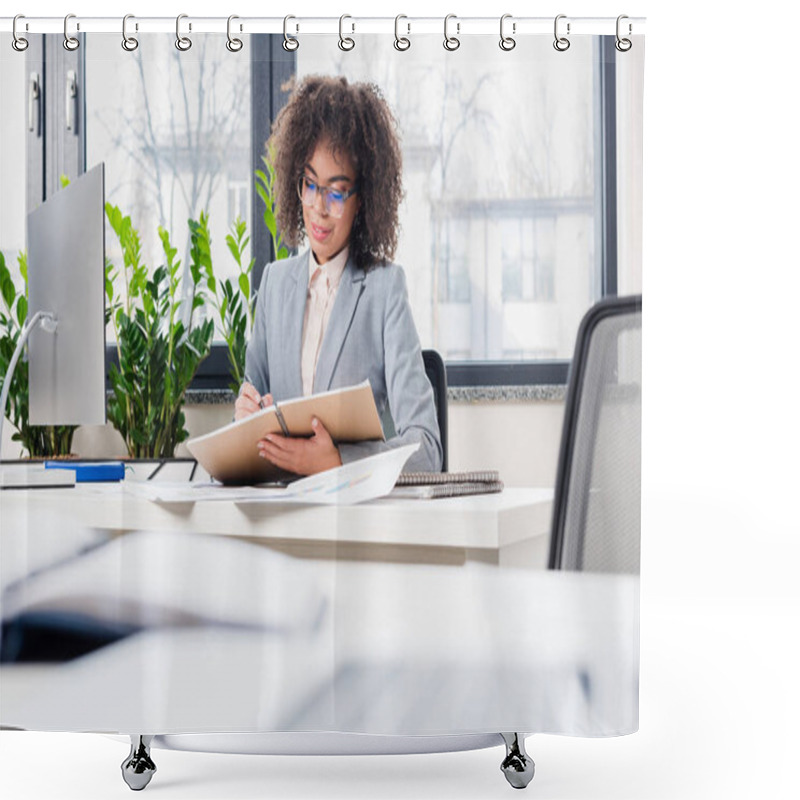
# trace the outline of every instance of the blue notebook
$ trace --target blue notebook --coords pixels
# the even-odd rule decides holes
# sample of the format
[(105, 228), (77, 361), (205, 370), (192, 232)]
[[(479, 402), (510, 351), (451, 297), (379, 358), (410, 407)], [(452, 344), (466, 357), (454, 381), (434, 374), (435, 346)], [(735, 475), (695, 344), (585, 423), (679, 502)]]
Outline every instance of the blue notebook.
[(75, 482), (102, 482), (119, 481), (124, 479), (125, 470), (123, 462), (119, 461), (103, 462), (45, 461), (45, 469), (64, 469), (75, 470)]

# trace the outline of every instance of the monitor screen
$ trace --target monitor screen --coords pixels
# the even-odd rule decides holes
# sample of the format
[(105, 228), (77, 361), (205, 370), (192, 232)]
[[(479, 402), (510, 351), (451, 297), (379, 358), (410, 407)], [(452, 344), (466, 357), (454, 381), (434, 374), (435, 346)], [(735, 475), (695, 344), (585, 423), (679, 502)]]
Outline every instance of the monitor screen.
[(27, 216), (29, 319), (39, 310), (55, 314), (57, 324), (54, 332), (40, 324), (31, 331), (28, 345), (29, 377), (29, 421), (37, 425), (104, 424), (106, 419), (105, 376), (105, 265), (104, 166), (102, 162), (59, 191)]

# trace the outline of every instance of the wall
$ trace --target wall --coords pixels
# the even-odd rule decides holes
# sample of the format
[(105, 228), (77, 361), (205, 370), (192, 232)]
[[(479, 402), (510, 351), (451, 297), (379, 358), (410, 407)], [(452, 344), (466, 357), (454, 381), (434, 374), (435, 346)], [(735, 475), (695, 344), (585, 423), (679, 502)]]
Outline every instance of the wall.
[(450, 403), (449, 408), (450, 440), (449, 451), (451, 470), (498, 469), (501, 477), (507, 486), (553, 486), (559, 449), (564, 403), (554, 401), (512, 401), (510, 402)]

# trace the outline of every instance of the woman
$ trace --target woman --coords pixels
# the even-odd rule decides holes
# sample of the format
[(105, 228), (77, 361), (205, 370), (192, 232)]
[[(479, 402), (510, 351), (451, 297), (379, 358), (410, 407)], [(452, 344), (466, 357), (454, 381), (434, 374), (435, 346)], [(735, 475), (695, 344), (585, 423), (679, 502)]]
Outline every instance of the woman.
[(345, 78), (306, 77), (276, 119), (272, 140), (275, 150), (278, 220), (285, 242), (296, 247), (306, 235), (311, 249), (266, 267), (260, 284), (253, 334), (246, 353), (246, 371), (251, 381), (244, 384), (236, 403), (235, 418), (240, 419), (273, 402), (348, 386), (369, 379), (384, 426), (387, 442), (334, 443), (320, 420), (314, 420), (314, 434), (308, 439), (271, 435), (258, 443), (260, 455), (281, 468), (299, 474), (311, 474), (390, 448), (418, 442), (421, 446), (407, 461), (406, 470), (440, 470), (442, 453), (432, 389), (425, 373), (418, 335), (412, 318), (403, 268), (391, 263), (398, 239), (398, 208), (402, 196), (401, 156), (394, 118), (377, 88), (365, 83), (349, 84)]

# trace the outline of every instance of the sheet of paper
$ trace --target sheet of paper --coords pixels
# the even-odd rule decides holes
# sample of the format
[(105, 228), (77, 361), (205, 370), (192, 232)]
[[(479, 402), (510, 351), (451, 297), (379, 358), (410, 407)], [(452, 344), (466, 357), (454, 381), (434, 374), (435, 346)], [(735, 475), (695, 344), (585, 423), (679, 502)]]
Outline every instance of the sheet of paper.
[(272, 497), (279, 500), (283, 497), (286, 490), (281, 488), (265, 487), (264, 488), (227, 486), (212, 482), (143, 481), (124, 481), (121, 486), (128, 493), (157, 503), (190, 503), (202, 501), (240, 501), (250, 499), (254, 495), (268, 499)]
[(306, 503), (319, 504), (351, 504), (363, 502), (386, 495), (391, 491), (408, 458), (418, 449), (419, 444), (412, 444), (367, 457), (342, 466), (297, 480), (286, 488), (264, 487), (234, 487), (213, 483), (126, 481), (122, 484), (126, 491), (154, 502), (167, 504), (206, 501)]

